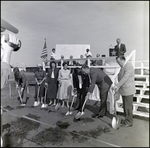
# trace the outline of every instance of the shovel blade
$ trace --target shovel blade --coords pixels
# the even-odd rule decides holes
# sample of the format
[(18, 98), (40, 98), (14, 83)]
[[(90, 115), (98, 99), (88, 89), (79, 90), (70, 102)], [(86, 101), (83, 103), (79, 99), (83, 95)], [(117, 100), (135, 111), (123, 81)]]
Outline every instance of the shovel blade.
[(120, 118), (116, 117), (113, 117), (112, 122), (112, 128), (117, 130), (118, 129), (120, 128)]

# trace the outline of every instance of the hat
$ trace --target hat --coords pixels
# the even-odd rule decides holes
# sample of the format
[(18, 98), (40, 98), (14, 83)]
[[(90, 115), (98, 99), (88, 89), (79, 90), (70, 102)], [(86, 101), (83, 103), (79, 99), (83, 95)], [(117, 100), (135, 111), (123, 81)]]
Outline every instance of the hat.
[(37, 67), (42, 67), (42, 65), (40, 64), (38, 64)]

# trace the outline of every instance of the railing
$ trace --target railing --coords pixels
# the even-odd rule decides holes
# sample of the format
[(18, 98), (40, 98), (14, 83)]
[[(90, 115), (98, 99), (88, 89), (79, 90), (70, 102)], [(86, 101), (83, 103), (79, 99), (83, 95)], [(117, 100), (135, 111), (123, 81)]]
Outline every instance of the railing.
[[(107, 60), (112, 60), (117, 61), (114, 59), (116, 59), (115, 55), (114, 57), (105, 57), (91, 58), (93, 57), (89, 58), (85, 58), (81, 59), (80, 58), (74, 59), (72, 60), (77, 61), (83, 60), (88, 62), (87, 63), (89, 67), (100, 68), (110, 68), (114, 69), (114, 68), (116, 69), (117, 67), (117, 69), (114, 75), (113, 74), (113, 79), (117, 79), (116, 78), (118, 74), (120, 69), (119, 70), (120, 66), (119, 65), (115, 66), (111, 65), (112, 66), (106, 66), (105, 63)], [(126, 57), (127, 61), (131, 60), (129, 59), (132, 58), (132, 61), (131, 61), (134, 66), (135, 64), (135, 54), (136, 54), (135, 50), (133, 51), (132, 51), (130, 55)], [(100, 60), (104, 61), (102, 62), (103, 64), (99, 66), (97, 65), (95, 66), (91, 65), (91, 60)], [(66, 59), (62, 60), (56, 60), (55, 61), (56, 63), (61, 62), (61, 66), (57, 66), (57, 67), (62, 69), (63, 67), (62, 65), (63, 61), (70, 61), (70, 59)], [(53, 61), (55, 60), (48, 60), (47, 61), (43, 61), (43, 68), (45, 71), (45, 69), (50, 67), (45, 65), (47, 64), (44, 63), (48, 62)], [(11, 98), (11, 82), (15, 80), (10, 79), (12, 80), (9, 80), (9, 92)], [(67, 66), (70, 68), (74, 68), (79, 67), (80, 69), (81, 65), (77, 66)]]
[(126, 57), (126, 61), (129, 61), (131, 59), (133, 67), (135, 68), (135, 62), (136, 50), (133, 50), (130, 54), (130, 55)]
[[(87, 58), (83, 58), (71, 59), (74, 61), (79, 61), (84, 60), (82, 61), (87, 61), (87, 65), (90, 67), (99, 68), (118, 68), (119, 66), (120, 65), (116, 66), (107, 66), (105, 65), (105, 61), (110, 60), (114, 60), (116, 59), (115, 55), (114, 57), (103, 57), (93, 58), (91, 57)], [(43, 61), (43, 68), (45, 71), (45, 68), (49, 68), (49, 66), (45, 64), (45, 63), (53, 61), (57, 62), (55, 63), (61, 62), (61, 66), (56, 65), (58, 66), (57, 67), (62, 69), (63, 67), (62, 65), (63, 61), (72, 61), (69, 59), (66, 59), (62, 60), (51, 60)], [(136, 50), (133, 50), (128, 57), (127, 55), (126, 58), (126, 62), (128, 62), (131, 58), (131, 61), (134, 68), (135, 66), (135, 62)], [(100, 66), (96, 65), (92, 66), (94, 65), (91, 65), (91, 60), (101, 60), (103, 61), (103, 65)], [(67, 66), (70, 68), (82, 67), (78, 65), (79, 66)]]
[[(138, 64), (139, 62), (140, 66), (135, 66), (136, 69), (140, 69), (141, 72), (141, 75), (144, 75), (144, 71), (149, 73), (149, 60), (140, 60), (140, 61), (135, 61), (135, 64)], [(147, 65), (146, 64), (147, 64)], [(145, 66), (146, 65), (146, 66)]]

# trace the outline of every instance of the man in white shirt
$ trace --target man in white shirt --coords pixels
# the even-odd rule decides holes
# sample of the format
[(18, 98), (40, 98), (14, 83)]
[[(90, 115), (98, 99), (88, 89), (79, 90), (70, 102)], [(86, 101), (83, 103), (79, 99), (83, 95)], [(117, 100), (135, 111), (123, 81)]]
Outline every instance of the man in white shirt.
[(89, 49), (86, 49), (86, 55), (85, 53), (86, 58), (91, 57), (92, 57), (92, 54)]
[(55, 52), (56, 52), (55, 48), (53, 48), (52, 51), (50, 60), (55, 60), (56, 56)]

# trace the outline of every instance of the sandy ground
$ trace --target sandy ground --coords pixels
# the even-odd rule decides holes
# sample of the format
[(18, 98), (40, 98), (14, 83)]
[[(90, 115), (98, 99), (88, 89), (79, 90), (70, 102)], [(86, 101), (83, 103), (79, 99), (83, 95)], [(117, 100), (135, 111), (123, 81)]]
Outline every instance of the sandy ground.
[[(34, 99), (34, 86), (30, 86), (29, 90), (30, 92), (28, 101), (27, 106), (23, 107), (19, 107), (18, 95), (15, 89), (15, 85), (13, 85), (12, 90), (12, 98), (9, 97), (9, 93), (8, 86), (1, 91), (1, 104), (4, 109), (3, 111), (2, 118), (3, 133), (2, 134), (4, 141), (4, 145), (10, 147), (72, 147), (149, 147), (149, 118), (134, 116), (133, 123), (132, 127), (125, 128), (121, 127), (117, 130), (113, 129), (111, 126), (112, 117), (109, 113), (104, 117), (99, 119), (91, 118), (91, 114), (97, 111), (99, 104), (95, 105), (95, 101), (88, 100), (85, 107), (85, 114), (79, 122), (74, 122), (73, 119), (77, 111), (73, 111), (73, 115), (67, 116), (65, 114), (68, 110), (66, 106), (64, 108), (60, 108), (57, 112), (54, 111), (54, 107), (49, 105), (47, 109), (41, 109), (40, 106), (36, 107), (33, 107)], [(65, 127), (58, 127), (57, 124), (58, 120), (69, 125)], [(123, 114), (119, 113), (118, 116), (123, 119)]]

